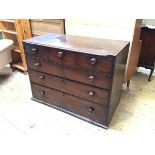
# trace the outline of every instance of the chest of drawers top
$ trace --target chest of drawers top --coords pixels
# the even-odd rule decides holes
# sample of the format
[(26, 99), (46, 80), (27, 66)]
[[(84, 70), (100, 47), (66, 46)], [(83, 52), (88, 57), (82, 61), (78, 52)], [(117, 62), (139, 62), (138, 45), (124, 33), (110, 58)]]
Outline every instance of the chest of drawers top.
[(127, 41), (123, 41), (106, 39), (94, 38), (77, 36), (65, 35), (61, 34), (49, 33), (47, 34), (29, 39), (28, 40), (24, 40), (24, 43), (39, 45), (43, 46), (48, 47), (56, 48), (66, 50), (77, 52), (90, 54), (102, 56), (118, 56), (116, 55), (130, 43)]

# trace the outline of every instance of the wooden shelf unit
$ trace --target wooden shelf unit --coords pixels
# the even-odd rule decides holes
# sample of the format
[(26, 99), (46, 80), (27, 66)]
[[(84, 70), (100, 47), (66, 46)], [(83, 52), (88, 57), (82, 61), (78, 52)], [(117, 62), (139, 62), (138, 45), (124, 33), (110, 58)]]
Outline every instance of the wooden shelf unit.
[(0, 33), (1, 31), (4, 39), (9, 39), (13, 40), (14, 44), (11, 51), (12, 59), (12, 68), (17, 68), (25, 72), (27, 71), (27, 66), (25, 57), (24, 50), (22, 42), (25, 39), (27, 39), (32, 37), (31, 33), (30, 24), (28, 19), (1, 19), (0, 22)]
[(63, 19), (30, 19), (30, 22), (32, 34), (33, 37), (41, 35), (48, 33), (56, 33), (65, 34), (65, 20)]
[(17, 35), (18, 34), (14, 31), (10, 30), (6, 30), (0, 29), (0, 31), (6, 33), (4, 32)]

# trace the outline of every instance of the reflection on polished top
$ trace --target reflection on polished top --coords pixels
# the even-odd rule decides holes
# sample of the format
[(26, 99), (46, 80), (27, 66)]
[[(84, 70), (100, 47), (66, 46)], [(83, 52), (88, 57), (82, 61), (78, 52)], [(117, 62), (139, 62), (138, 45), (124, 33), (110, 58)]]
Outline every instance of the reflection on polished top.
[(51, 33), (49, 33), (44, 35), (35, 37), (30, 39), (25, 40), (24, 42), (32, 44), (35, 44), (45, 46), (62, 49), (79, 52), (92, 54), (106, 56), (110, 55), (112, 56), (116, 56), (124, 47), (128, 46), (129, 42), (128, 41), (112, 40), (108, 39), (94, 38), (77, 36), (67, 35)]

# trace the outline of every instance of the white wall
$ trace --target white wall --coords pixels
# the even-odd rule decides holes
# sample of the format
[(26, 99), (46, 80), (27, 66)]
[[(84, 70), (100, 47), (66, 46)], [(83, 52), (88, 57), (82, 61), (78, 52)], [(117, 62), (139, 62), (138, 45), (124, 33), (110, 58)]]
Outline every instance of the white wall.
[(144, 19), (143, 22), (144, 25), (151, 25), (155, 26), (155, 19)]
[(121, 19), (123, 20), (117, 19), (79, 19), (67, 19), (65, 20), (66, 32), (67, 34), (74, 35), (87, 36), (101, 38), (113, 39), (120, 40), (126, 40), (131, 41), (133, 34), (135, 19)]

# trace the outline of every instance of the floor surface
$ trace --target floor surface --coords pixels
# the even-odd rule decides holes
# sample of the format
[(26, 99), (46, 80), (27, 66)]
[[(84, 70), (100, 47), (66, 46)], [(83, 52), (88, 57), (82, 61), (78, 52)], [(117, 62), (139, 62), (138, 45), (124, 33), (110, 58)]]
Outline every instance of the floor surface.
[[(3, 144), (8, 149), (3, 149), (9, 151), (8, 146), (11, 146), (15, 145), (14, 150), (16, 147), (19, 152), (19, 145), (20, 144), (16, 145), (17, 141), (20, 143), (21, 141), (16, 139), (21, 136), (27, 138), (31, 137), (26, 145), (22, 145), (25, 151), (30, 151), (31, 149), (26, 150), (25, 147), (28, 143), (34, 150), (38, 150), (37, 154), (39, 154), (41, 147), (45, 155), (45, 149), (47, 152), (53, 151), (53, 147), (51, 151), (51, 145), (54, 145), (55, 150), (63, 151), (63, 149), (56, 148), (59, 146), (63, 139), (62, 137), (81, 136), (83, 137), (77, 145), (86, 148), (85, 146), (86, 144), (91, 147), (98, 146), (97, 151), (100, 147), (101, 152), (106, 151), (102, 147), (108, 143), (106, 149), (112, 151), (111, 147), (113, 147), (119, 145), (120, 146), (118, 142), (124, 135), (130, 137), (135, 137), (131, 138), (132, 148), (138, 144), (140, 145), (141, 150), (146, 147), (146, 143), (150, 145), (150, 139), (146, 140), (147, 138), (155, 136), (155, 73), (153, 74), (151, 83), (147, 81), (149, 73), (149, 70), (139, 68), (137, 72), (131, 81), (130, 87), (128, 90), (125, 84), (123, 88), (121, 99), (116, 111), (111, 122), (108, 130), (103, 129), (76, 118), (44, 105), (31, 100), (31, 92), (28, 75), (25, 75), (17, 71), (8, 76), (0, 76), (0, 140)], [(38, 146), (30, 143), (33, 139), (34, 136), (37, 141), (45, 144), (43, 145), (41, 144), (38, 149)], [(12, 136), (16, 138), (9, 138), (9, 143), (11, 139), (13, 142), (9, 145), (8, 141), (4, 144), (3, 136), (12, 137)], [(119, 149), (121, 150), (125, 147), (131, 147), (131, 145), (129, 146), (124, 144), (127, 140), (125, 138), (122, 145), (125, 145)], [(102, 142), (100, 144), (99, 139), (92, 141), (92, 136), (100, 138)], [(43, 141), (39, 141), (40, 137), (44, 137), (46, 139)], [(147, 154), (152, 154), (147, 152), (151, 150), (150, 148), (146, 150)], [(74, 140), (69, 140), (75, 142), (71, 144), (74, 144), (78, 141)], [(136, 142), (135, 136), (138, 137), (138, 142)], [(144, 141), (146, 142), (143, 148), (142, 144)], [(42, 146), (47, 146), (44, 150)], [(89, 151), (92, 153), (93, 151), (88, 148)], [(85, 139), (88, 141), (84, 143)], [(61, 146), (64, 146), (64, 141), (63, 143)], [(51, 142), (47, 142), (48, 139)], [(32, 154), (28, 152), (27, 154)], [(142, 140), (140, 139), (142, 136)], [(134, 146), (134, 142), (136, 143)], [(74, 150), (78, 148), (76, 147)], [(80, 151), (80, 149), (76, 151)]]
[(152, 81), (150, 82), (147, 81), (149, 71), (140, 67), (136, 74), (132, 79), (129, 90), (124, 84), (123, 88), (121, 100), (111, 122), (108, 130), (103, 129), (90, 124), (86, 122), (56, 110), (44, 105), (31, 100), (31, 92), (28, 75), (25, 75), (17, 71), (15, 71), (12, 75), (8, 76), (0, 76), (0, 135), (39, 135), (66, 135), (100, 135), (117, 134), (140, 135), (155, 134), (155, 72), (152, 77)]

